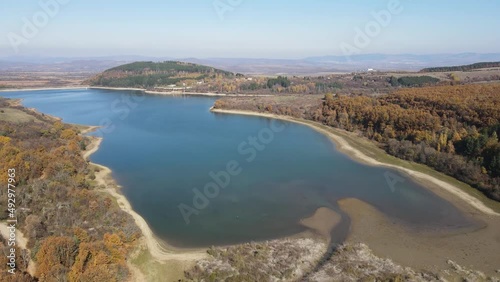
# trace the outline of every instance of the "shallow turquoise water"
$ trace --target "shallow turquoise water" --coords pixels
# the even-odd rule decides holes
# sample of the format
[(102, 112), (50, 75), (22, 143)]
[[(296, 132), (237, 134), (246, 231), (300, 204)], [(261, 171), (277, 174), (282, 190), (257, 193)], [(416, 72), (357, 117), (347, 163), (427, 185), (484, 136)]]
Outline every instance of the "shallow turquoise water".
[[(395, 221), (414, 227), (436, 229), (468, 226), (473, 223), (452, 205), (395, 171), (359, 164), (338, 152), (328, 138), (305, 126), (257, 117), (215, 114), (208, 111), (216, 99), (203, 97), (181, 97), (145, 96), (140, 92), (129, 91), (83, 90), (55, 90), (20, 92), (2, 92), (0, 96), (24, 99), (23, 104), (45, 113), (61, 117), (65, 122), (106, 126), (95, 134), (104, 137), (101, 147), (91, 158), (94, 162), (110, 167), (134, 209), (144, 217), (159, 238), (179, 247), (194, 247), (231, 244), (255, 240), (271, 239), (293, 234), (305, 230), (297, 223), (300, 219), (311, 215), (317, 208), (325, 206), (337, 210), (336, 201), (346, 197), (358, 198), (376, 207)], [(237, 161), (239, 174), (230, 177), (228, 186), (223, 188), (217, 185), (209, 174), (227, 170), (226, 165)], [(345, 219), (332, 235), (335, 241), (342, 241), (349, 229), (349, 219)], [(209, 184), (208, 196), (195, 197), (194, 188), (201, 192)], [(257, 137), (258, 146), (252, 146), (249, 139), (252, 135)], [(282, 131), (271, 131), (284, 127)]]

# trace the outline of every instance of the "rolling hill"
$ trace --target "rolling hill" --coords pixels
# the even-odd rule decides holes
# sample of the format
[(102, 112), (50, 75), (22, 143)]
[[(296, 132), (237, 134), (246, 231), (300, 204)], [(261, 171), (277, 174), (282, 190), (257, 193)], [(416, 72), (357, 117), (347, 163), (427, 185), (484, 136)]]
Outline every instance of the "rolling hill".
[(235, 74), (230, 72), (203, 65), (173, 61), (167, 61), (163, 62), (136, 62), (115, 67), (107, 70), (84, 82), (92, 86), (117, 87), (131, 87), (148, 88), (178, 84), (188, 80), (197, 81), (208, 79), (214, 79), (218, 77), (224, 77), (226, 78), (235, 76)]

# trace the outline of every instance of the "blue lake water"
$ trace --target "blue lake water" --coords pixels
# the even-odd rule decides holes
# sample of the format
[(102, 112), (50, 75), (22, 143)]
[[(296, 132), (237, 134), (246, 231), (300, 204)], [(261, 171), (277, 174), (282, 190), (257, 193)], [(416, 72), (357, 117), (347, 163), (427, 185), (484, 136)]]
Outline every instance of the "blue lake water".
[[(16, 92), (1, 92), (0, 96), (23, 99), (23, 105), (62, 118), (64, 122), (104, 126), (96, 135), (104, 137), (100, 149), (90, 157), (92, 161), (107, 166), (113, 170), (113, 176), (122, 187), (122, 191), (137, 212), (144, 217), (158, 237), (177, 247), (195, 247), (230, 244), (276, 238), (294, 234), (306, 230), (298, 223), (301, 218), (311, 216), (318, 207), (328, 207), (338, 211), (336, 203), (339, 199), (350, 197), (358, 198), (372, 205), (396, 221), (419, 228), (456, 228), (474, 224), (452, 205), (403, 175), (391, 170), (363, 165), (338, 152), (328, 138), (306, 126), (264, 118), (210, 113), (209, 108), (214, 104), (215, 98), (197, 97), (144, 96), (140, 91), (82, 90), (55, 90)], [(343, 223), (332, 234), (334, 241), (342, 241), (349, 229), (349, 220), (344, 216)], [(225, 177), (219, 177), (219, 184), (210, 176), (211, 172)], [(231, 172), (240, 172), (233, 176), (226, 171), (229, 163)], [(251, 140), (255, 136), (257, 145)], [(208, 185), (207, 194), (203, 189)]]

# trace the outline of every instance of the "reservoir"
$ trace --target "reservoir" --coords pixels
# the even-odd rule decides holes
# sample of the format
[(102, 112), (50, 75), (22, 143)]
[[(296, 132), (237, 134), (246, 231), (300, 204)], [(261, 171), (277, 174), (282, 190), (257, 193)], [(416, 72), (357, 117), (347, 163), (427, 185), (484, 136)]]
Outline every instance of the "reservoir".
[[(302, 218), (309, 217), (320, 207), (327, 207), (339, 212), (336, 202), (344, 198), (357, 198), (370, 204), (396, 222), (416, 228), (434, 230), (453, 229), (471, 226), (472, 221), (451, 204), (395, 170), (364, 165), (352, 160), (346, 155), (337, 151), (334, 144), (325, 136), (304, 125), (258, 117), (218, 114), (208, 111), (216, 99), (208, 97), (164, 96), (145, 95), (141, 92), (87, 89), (0, 92), (0, 96), (23, 99), (23, 105), (62, 118), (64, 122), (71, 123), (104, 126), (94, 134), (103, 138), (100, 149), (90, 157), (93, 162), (109, 167), (135, 211), (147, 221), (157, 237), (176, 247), (203, 247), (279, 238), (307, 230), (298, 223)], [(348, 233), (349, 221), (342, 212), (344, 223), (334, 230), (331, 238), (340, 243)]]

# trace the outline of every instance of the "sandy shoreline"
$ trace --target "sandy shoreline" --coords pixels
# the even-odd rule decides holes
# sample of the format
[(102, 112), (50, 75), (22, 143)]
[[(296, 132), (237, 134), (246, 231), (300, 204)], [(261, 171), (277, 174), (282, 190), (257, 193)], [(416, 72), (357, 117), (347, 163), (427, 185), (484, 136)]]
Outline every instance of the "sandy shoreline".
[[(272, 118), (296, 123), (308, 126), (330, 138), (337, 145), (337, 149), (356, 160), (369, 165), (390, 167), (405, 172), (424, 186), (458, 207), (482, 226), (475, 229), (459, 230), (442, 234), (434, 233), (417, 232), (409, 230), (392, 220), (372, 206), (357, 199), (345, 199), (338, 202), (339, 206), (351, 219), (351, 227), (346, 243), (366, 243), (378, 257), (387, 257), (396, 262), (415, 269), (437, 271), (449, 268), (448, 259), (460, 265), (484, 272), (489, 275), (498, 275), (497, 271), (500, 267), (497, 263), (500, 259), (500, 218), (498, 214), (478, 199), (466, 193), (456, 186), (423, 173), (394, 165), (380, 162), (366, 155), (352, 146), (342, 137), (313, 124), (289, 117), (270, 114), (233, 110), (221, 110), (211, 108), (212, 112), (227, 114), (236, 114)], [(307, 219), (302, 221), (305, 225), (317, 230), (315, 226), (325, 225), (323, 233), (332, 227), (327, 225), (337, 223), (335, 212), (322, 209), (317, 211), (313, 218), (317, 219), (315, 224), (310, 225)]]
[[(144, 238), (145, 243), (150, 253), (156, 260), (161, 261), (175, 260), (180, 261), (192, 261), (202, 259), (206, 257), (206, 252), (204, 249), (196, 250), (181, 250), (171, 246), (166, 245), (166, 243), (158, 241), (153, 232), (143, 217), (133, 210), (129, 202), (124, 195), (123, 195), (116, 191), (119, 187), (111, 176), (112, 172), (109, 168), (101, 165), (90, 162), (93, 165), (99, 168), (99, 172), (96, 173), (96, 180), (98, 184), (105, 187), (103, 191), (115, 198), (121, 209), (132, 216), (137, 226), (140, 228)], [(92, 143), (82, 156), (87, 160), (94, 153), (98, 150), (102, 139), (97, 137), (92, 137)]]
[(110, 90), (119, 90), (124, 91), (122, 90), (135, 91), (145, 91), (145, 89), (139, 88), (129, 88), (111, 87), (107, 87), (91, 86), (86, 87), (89, 89), (93, 89)]
[(429, 182), (460, 199), (476, 209), (487, 215), (500, 216), (500, 215), (484, 204), (483, 202), (463, 191), (459, 188), (453, 185), (426, 174), (406, 168), (395, 165), (380, 162), (364, 154), (352, 146), (342, 137), (313, 124), (290, 117), (271, 114), (253, 112), (236, 110), (225, 110), (212, 108), (211, 111), (217, 113), (246, 115), (263, 117), (277, 119), (305, 125), (329, 137), (337, 146), (338, 150), (345, 153), (354, 159), (370, 165), (387, 167), (399, 170), (407, 174), (427, 187)]

